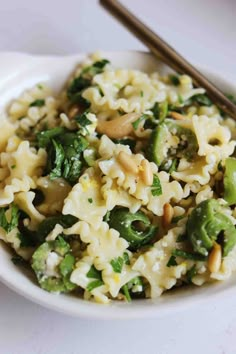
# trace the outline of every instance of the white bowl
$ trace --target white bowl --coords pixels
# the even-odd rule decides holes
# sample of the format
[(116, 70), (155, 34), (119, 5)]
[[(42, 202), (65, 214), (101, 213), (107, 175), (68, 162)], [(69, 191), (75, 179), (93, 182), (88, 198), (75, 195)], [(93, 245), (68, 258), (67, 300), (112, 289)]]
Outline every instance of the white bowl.
[[(190, 287), (166, 293), (162, 297), (155, 300), (136, 300), (131, 303), (112, 302), (107, 305), (95, 304), (70, 295), (57, 295), (51, 294), (41, 289), (31, 278), (28, 273), (13, 264), (11, 260), (12, 255), (9, 248), (2, 243), (0, 245), (0, 280), (10, 288), (29, 299), (41, 305), (70, 315), (88, 318), (111, 319), (127, 319), (136, 318), (159, 317), (171, 312), (180, 311), (184, 311), (187, 307), (197, 305), (203, 301), (226, 301), (226, 295), (229, 296), (235, 295), (236, 285), (236, 274), (232, 276), (229, 281), (220, 283), (220, 282), (198, 288)], [(74, 70), (77, 63), (86, 56), (84, 55), (77, 55), (61, 57), (56, 57), (33, 56), (17, 53), (0, 53), (0, 109), (4, 109), (11, 100), (16, 97), (24, 90), (39, 82), (46, 82), (57, 91), (62, 87), (69, 75)], [(126, 52), (105, 52), (104, 57), (110, 59), (115, 66), (139, 69), (149, 72), (156, 70), (164, 72), (169, 69), (163, 64), (159, 62), (151, 55), (147, 53), (130, 51)], [(233, 83), (224, 80), (222, 76), (214, 73), (207, 69), (201, 71), (203, 71), (207, 76), (226, 92), (232, 93), (236, 93), (236, 87)]]

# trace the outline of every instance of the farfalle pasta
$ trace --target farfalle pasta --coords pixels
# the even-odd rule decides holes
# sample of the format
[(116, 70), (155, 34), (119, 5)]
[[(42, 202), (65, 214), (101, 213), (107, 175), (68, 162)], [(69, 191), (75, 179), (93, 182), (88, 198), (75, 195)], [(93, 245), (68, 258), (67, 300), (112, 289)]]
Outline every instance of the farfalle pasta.
[(44, 290), (54, 293), (73, 293), (87, 300), (103, 303), (114, 301), (130, 301), (137, 298), (155, 298), (167, 291), (188, 284), (199, 286), (207, 282), (227, 280), (236, 269), (236, 193), (235, 122), (221, 113), (217, 106), (212, 103), (202, 88), (195, 88), (189, 76), (169, 74), (163, 77), (158, 72), (148, 73), (133, 69), (115, 67), (106, 59), (94, 54), (77, 67), (62, 91), (55, 97), (45, 83), (40, 83), (15, 98), (6, 112), (0, 118), (0, 239), (11, 247), (14, 253), (12, 259), (16, 265), (27, 264)]

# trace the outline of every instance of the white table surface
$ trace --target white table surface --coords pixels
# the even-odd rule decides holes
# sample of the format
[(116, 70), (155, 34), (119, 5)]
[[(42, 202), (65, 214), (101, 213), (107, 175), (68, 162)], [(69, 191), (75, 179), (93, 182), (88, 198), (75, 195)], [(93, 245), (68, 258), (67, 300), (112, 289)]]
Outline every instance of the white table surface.
[[(26, 300), (0, 284), (0, 354), (77, 354), (134, 354), (148, 353), (163, 354), (236, 354), (236, 298), (223, 299), (215, 303), (210, 302), (177, 315), (170, 315), (163, 319), (119, 322), (88, 321), (69, 317), (47, 310)], [(26, 51), (31, 53), (64, 54), (87, 51), (91, 52), (97, 49), (117, 50), (122, 49), (143, 49), (142, 45), (99, 7), (95, 0), (45, 1), (35, 2), (31, 0), (2, 0), (0, 7), (0, 51)], [(128, 0), (127, 5), (190, 60), (201, 65), (211, 66), (212, 70), (223, 72), (226, 77), (232, 76), (236, 79), (235, 61), (236, 47), (235, 37), (236, 33), (236, 0), (230, 0)]]

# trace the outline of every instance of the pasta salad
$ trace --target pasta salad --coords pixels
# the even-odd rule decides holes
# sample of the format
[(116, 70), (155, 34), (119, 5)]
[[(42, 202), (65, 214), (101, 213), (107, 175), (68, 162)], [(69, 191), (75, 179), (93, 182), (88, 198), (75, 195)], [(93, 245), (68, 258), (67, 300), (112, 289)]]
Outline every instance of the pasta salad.
[(236, 132), (235, 122), (223, 114), (217, 106), (212, 103), (202, 88), (195, 88), (189, 76), (173, 74), (162, 76), (157, 72), (149, 74), (136, 70), (113, 67), (111, 63), (96, 53), (79, 65), (60, 94), (55, 96), (45, 83), (40, 83), (22, 94), (12, 102), (7, 112), (0, 119), (0, 238), (14, 250), (13, 263), (31, 269), (40, 288), (53, 293), (69, 293), (100, 303), (107, 303), (112, 300), (130, 301), (136, 298), (155, 298), (170, 289), (191, 284), (198, 286), (218, 280), (227, 280), (236, 269), (236, 160), (235, 156)]

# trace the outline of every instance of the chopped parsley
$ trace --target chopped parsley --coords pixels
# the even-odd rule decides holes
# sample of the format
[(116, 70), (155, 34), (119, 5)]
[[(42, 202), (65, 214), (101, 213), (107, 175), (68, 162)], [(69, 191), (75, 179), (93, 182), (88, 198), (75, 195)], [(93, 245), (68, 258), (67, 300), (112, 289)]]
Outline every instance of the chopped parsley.
[(178, 166), (179, 160), (176, 158), (172, 160), (171, 165), (168, 172), (171, 174), (171, 173), (176, 171)]
[(87, 140), (83, 137), (77, 133), (69, 131), (61, 127), (57, 127), (46, 131), (41, 132), (37, 134), (38, 143), (39, 147), (43, 147), (47, 149), (47, 163), (45, 173), (50, 175), (51, 180), (62, 177), (70, 183), (70, 184), (74, 184), (78, 179), (81, 173), (82, 165), (83, 161), (82, 156), (83, 151), (87, 148), (88, 144)]
[(19, 215), (19, 211), (18, 207), (14, 204), (12, 204), (11, 207), (11, 216), (10, 221), (7, 220), (6, 215), (7, 208), (1, 208), (0, 211), (0, 227), (1, 227), (8, 233), (18, 226)]
[(153, 196), (158, 196), (162, 194), (162, 188), (160, 180), (158, 176), (156, 175), (154, 175), (153, 178), (153, 183), (151, 187), (151, 192)]
[(11, 169), (15, 169), (16, 167), (16, 165), (12, 165), (11, 168)]
[(188, 259), (196, 261), (206, 261), (207, 257), (204, 256), (199, 254), (187, 252), (179, 249), (176, 249), (172, 251), (172, 255), (178, 257), (185, 258), (183, 259)]
[(141, 89), (140, 93), (140, 97), (144, 97), (144, 93)]
[(87, 126), (92, 124), (92, 123), (87, 117), (88, 111), (86, 111), (83, 113), (75, 116), (75, 119), (78, 124), (80, 128), (80, 133), (83, 135), (85, 135), (89, 133), (88, 128), (87, 130)]
[(124, 261), (126, 265), (130, 265), (130, 261), (129, 256), (127, 252), (124, 252), (123, 257)]
[(171, 255), (171, 257), (169, 259), (167, 264), (166, 265), (167, 267), (176, 266), (177, 265), (176, 258), (175, 256)]
[(105, 223), (106, 221), (108, 223), (110, 219), (110, 217), (111, 211), (107, 211), (107, 212), (104, 217), (103, 219)]
[(136, 145), (136, 141), (134, 139), (126, 138), (124, 139), (113, 139), (113, 142), (116, 144), (128, 145), (130, 148), (132, 152), (133, 152)]
[(206, 94), (197, 94), (199, 95), (195, 95), (190, 98), (190, 104), (195, 102), (199, 104), (200, 105), (207, 106), (211, 106), (213, 103), (212, 102)]
[(93, 281), (92, 281), (87, 285), (86, 290), (90, 292), (96, 288), (102, 286), (104, 284), (102, 280), (95, 280)]
[(67, 91), (67, 96), (71, 103), (77, 103), (83, 106), (85, 109), (90, 107), (90, 102), (83, 97), (82, 94), (85, 89), (92, 85), (92, 80), (95, 75), (100, 73), (103, 72), (105, 65), (109, 63), (109, 61), (105, 59), (104, 59), (94, 63), (90, 66), (83, 68), (79, 76), (72, 81)]
[(53, 139), (52, 141), (54, 148), (55, 153), (54, 166), (50, 173), (50, 179), (52, 180), (61, 177), (62, 173), (61, 171), (63, 162), (64, 162), (65, 157), (64, 150), (61, 144), (57, 142)]
[(101, 273), (100, 271), (99, 271), (92, 265), (90, 269), (87, 274), (86, 274), (88, 278), (96, 279), (98, 280), (102, 280)]
[(180, 83), (179, 77), (177, 75), (171, 74), (169, 75), (169, 79), (174, 86), (178, 86)]
[(94, 289), (98, 287), (103, 285), (105, 283), (102, 280), (101, 272), (99, 271), (92, 265), (90, 269), (87, 274), (86, 274), (88, 278), (94, 279), (96, 279), (92, 281), (87, 285), (86, 290), (90, 292)]
[(127, 301), (127, 302), (131, 302), (132, 300), (130, 294), (129, 289), (127, 284), (126, 283), (123, 287), (122, 285), (122, 290)]
[(33, 106), (37, 107), (41, 107), (45, 105), (45, 100), (43, 99), (36, 99), (36, 100), (32, 102), (29, 106), (31, 107), (35, 107)]
[(92, 198), (88, 198), (88, 201), (91, 205), (93, 203), (93, 199)]
[(124, 262), (124, 259), (122, 257), (118, 257), (118, 258), (111, 260), (111, 262), (110, 263), (114, 271), (114, 272), (119, 273), (123, 272), (122, 271), (123, 266)]
[(194, 265), (187, 271), (186, 276), (186, 278), (188, 283), (192, 283), (192, 279), (197, 273), (196, 266)]

